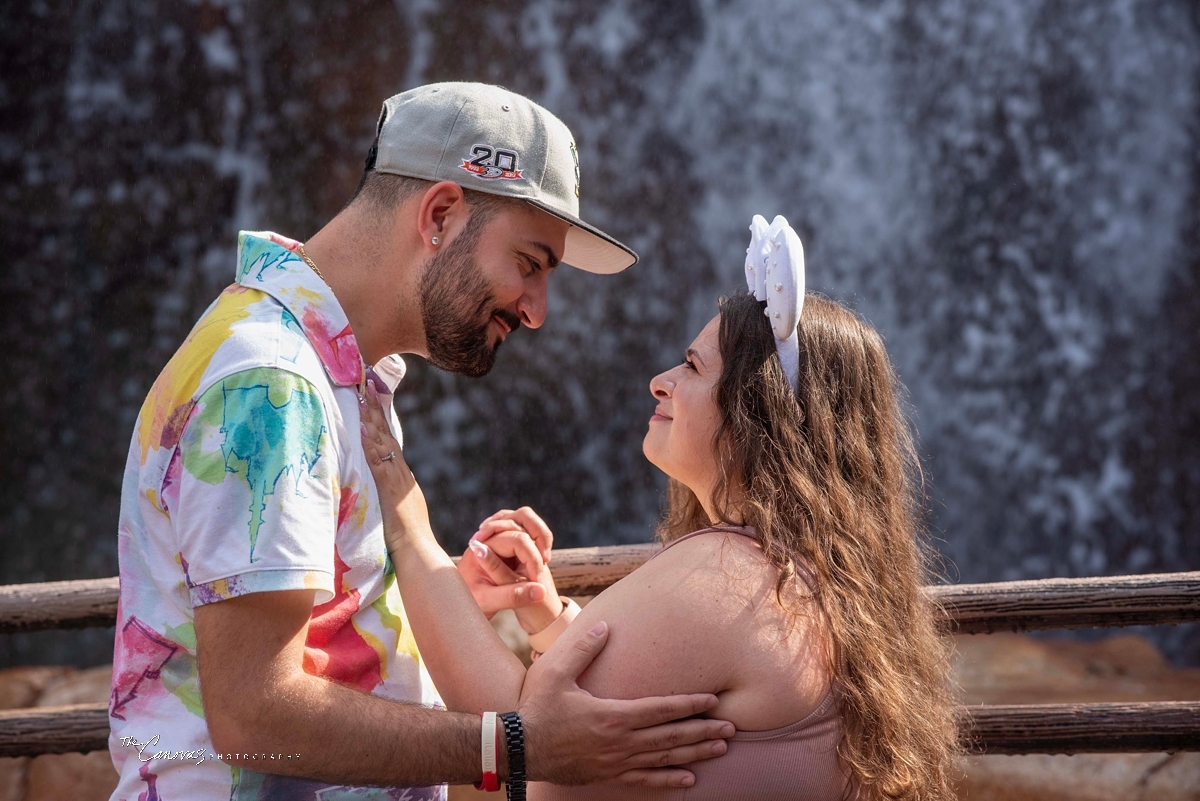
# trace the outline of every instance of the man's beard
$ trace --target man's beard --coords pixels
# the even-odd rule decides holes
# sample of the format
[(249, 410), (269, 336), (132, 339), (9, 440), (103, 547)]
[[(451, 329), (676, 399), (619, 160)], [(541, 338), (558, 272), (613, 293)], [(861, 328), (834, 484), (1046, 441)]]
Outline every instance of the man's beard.
[(420, 305), (430, 363), (443, 370), (473, 377), (483, 377), (493, 368), (500, 341), (493, 347), (489, 340), (489, 324), (494, 317), (499, 318), (514, 332), (521, 326), (520, 317), (508, 310), (496, 307), (495, 299), (473, 255), (479, 236), (469, 226), (443, 250), (431, 257), (426, 266), (419, 285)]

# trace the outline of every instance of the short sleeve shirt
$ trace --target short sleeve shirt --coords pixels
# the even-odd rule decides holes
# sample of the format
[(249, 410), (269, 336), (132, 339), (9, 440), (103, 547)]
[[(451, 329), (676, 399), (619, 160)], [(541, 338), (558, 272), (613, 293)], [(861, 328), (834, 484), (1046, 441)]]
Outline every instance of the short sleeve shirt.
[[(194, 608), (249, 593), (303, 588), (315, 591), (304, 656), (303, 670), (371, 694), (401, 702), (441, 705), (409, 629), (384, 541), (378, 500), (361, 444), (356, 391), (367, 373), (347, 319), (331, 290), (295, 253), (297, 243), (274, 233), (240, 233), (236, 279), (209, 307), (156, 380), (140, 412), (124, 472), (119, 529), (120, 591), (110, 706), (110, 752), (121, 778), (113, 799), (313, 799), (445, 799), (446, 787), (408, 788), (343, 787), (275, 775), (281, 761), (304, 760), (304, 754), (256, 754), (262, 771), (235, 767), (214, 750), (206, 727), (197, 670)], [(393, 355), (370, 369), (392, 392), (403, 375), (404, 363)], [(391, 427), (400, 440), (399, 420), (389, 411)]]

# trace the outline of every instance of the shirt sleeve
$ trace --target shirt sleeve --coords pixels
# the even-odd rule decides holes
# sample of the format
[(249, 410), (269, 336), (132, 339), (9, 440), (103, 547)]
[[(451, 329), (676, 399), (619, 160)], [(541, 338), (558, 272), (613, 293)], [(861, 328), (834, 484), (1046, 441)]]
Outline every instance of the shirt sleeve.
[(170, 511), (178, 539), (179, 556), (194, 607), (254, 592), (314, 588), (317, 604), (332, 598), (334, 587), (334, 540), (337, 516), (337, 477), (336, 458), (320, 394), (310, 382), (298, 374), (277, 368), (257, 368), (233, 374), (215, 383), (199, 397), (182, 434), (172, 469), (178, 495)]

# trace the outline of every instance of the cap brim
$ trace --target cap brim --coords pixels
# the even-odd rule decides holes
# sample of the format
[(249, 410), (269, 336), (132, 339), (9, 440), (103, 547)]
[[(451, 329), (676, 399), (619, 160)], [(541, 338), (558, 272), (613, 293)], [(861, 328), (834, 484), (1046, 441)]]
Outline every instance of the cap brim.
[(525, 199), (532, 205), (549, 214), (570, 224), (565, 243), (564, 253), (561, 262), (582, 270), (598, 274), (616, 274), (635, 264), (639, 257), (633, 250), (596, 228), (573, 216), (554, 209), (538, 201)]

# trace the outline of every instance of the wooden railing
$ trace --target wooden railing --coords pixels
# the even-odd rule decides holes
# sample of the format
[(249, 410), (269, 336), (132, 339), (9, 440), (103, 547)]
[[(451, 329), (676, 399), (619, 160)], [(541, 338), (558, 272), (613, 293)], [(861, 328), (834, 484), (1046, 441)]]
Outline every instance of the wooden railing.
[[(960, 707), (960, 728), (963, 741), (973, 753), (1005, 754), (1050, 753), (1116, 753), (1200, 750), (1200, 702), (1157, 702), (1151, 703), (1055, 704), (1023, 705), (985, 705)], [(87, 752), (106, 749), (110, 729), (105, 704), (81, 705), (0, 711), (0, 757), (31, 756), (47, 753)]]
[[(933, 586), (926, 590), (947, 611), (947, 627), (964, 634), (1073, 628), (1171, 624), (1200, 620), (1200, 571), (1100, 578), (1058, 579)], [(0, 586), (0, 633), (109, 626), (115, 623), (118, 589), (117, 578)], [(570, 596), (590, 596), (598, 593), (635, 570), (653, 554), (655, 546), (647, 544), (555, 550), (551, 568), (560, 593)]]
[[(1079, 579), (1055, 579), (928, 587), (927, 594), (945, 610), (944, 626), (961, 634), (1069, 628), (1169, 624), (1200, 620), (1200, 572)], [(1200, 749), (1200, 702), (1180, 702), (961, 706), (960, 725), (963, 741), (973, 752), (996, 754), (1172, 751)], [(0, 633), (111, 626), (115, 623), (119, 580), (107, 579), (0, 586)], [(108, 721), (104, 704), (0, 711), (0, 757), (99, 750), (107, 747)], [(649, 544), (556, 550), (551, 568), (561, 593), (574, 596), (594, 595), (632, 572), (652, 555), (655, 547)]]

